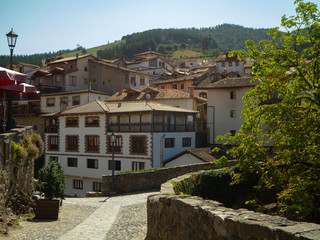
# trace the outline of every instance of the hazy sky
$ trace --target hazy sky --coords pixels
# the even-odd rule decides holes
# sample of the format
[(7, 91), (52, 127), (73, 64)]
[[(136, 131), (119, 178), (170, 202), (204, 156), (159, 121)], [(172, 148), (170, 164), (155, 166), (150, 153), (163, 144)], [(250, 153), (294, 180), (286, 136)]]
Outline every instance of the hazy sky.
[[(294, 0), (199, 0), (195, 1), (189, 0), (84, 0), (0, 0), (1, 17), (0, 24), (0, 55), (9, 55), (9, 49), (7, 43), (6, 35), (12, 28), (18, 35), (17, 44), (13, 54), (30, 54), (76, 48), (76, 44), (89, 48), (101, 45), (121, 39), (124, 35), (156, 28), (170, 28), (207, 27), (227, 23), (242, 25), (246, 27), (263, 28), (279, 26), (282, 15), (294, 15)], [(320, 0), (311, 0), (314, 2), (320, 5)]]

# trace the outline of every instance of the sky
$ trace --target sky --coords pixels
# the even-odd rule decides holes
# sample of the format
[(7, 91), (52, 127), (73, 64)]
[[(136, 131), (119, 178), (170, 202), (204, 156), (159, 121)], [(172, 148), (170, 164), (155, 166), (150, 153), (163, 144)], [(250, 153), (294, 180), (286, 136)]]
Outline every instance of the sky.
[[(158, 28), (189, 28), (212, 27), (225, 23), (235, 24), (255, 28), (266, 28), (280, 26), (281, 15), (291, 16), (295, 14), (294, 0), (177, 0), (0, 0), (1, 17), (0, 24), (0, 55), (10, 55), (6, 35), (12, 28), (18, 36), (14, 54), (23, 55), (56, 51), (64, 49), (74, 49), (79, 44), (87, 49), (120, 40), (123, 36), (137, 32)], [(310, 0), (319, 6), (320, 0)]]

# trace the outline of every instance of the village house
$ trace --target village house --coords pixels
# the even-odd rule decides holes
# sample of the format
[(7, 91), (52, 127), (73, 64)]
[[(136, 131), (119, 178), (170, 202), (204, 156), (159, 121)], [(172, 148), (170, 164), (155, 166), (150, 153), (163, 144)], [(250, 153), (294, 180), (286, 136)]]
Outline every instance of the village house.
[(243, 98), (248, 90), (254, 87), (260, 83), (260, 81), (250, 81), (254, 78), (250, 76), (244, 76), (240, 77), (230, 78), (229, 77), (210, 83), (205, 86), (198, 86), (196, 90), (203, 91), (207, 91), (207, 127), (209, 135), (209, 140), (210, 144), (214, 144), (215, 140), (218, 135), (224, 135), (227, 133), (231, 133), (233, 136), (240, 128), (245, 119), (240, 119), (241, 114), (244, 103), (242, 98)]
[(88, 54), (87, 55), (77, 56), (75, 57), (61, 58), (51, 61), (47, 63), (47, 69), (40, 69), (34, 73), (32, 78), (34, 84), (41, 93), (57, 92), (62, 91), (72, 91), (89, 89), (89, 59), (95, 59), (92, 55)]
[(118, 63), (110, 63), (106, 60), (102, 60), (90, 59), (89, 62), (89, 81), (92, 89), (100, 91), (105, 92), (111, 95), (121, 89), (133, 87), (139, 89), (143, 89), (149, 86), (152, 86), (154, 81), (155, 76), (143, 73), (144, 72), (137, 71), (123, 67), (119, 64), (124, 62), (122, 61), (115, 61)]
[(33, 84), (32, 83), (31, 79), (33, 75), (40, 67), (41, 66), (37, 65), (25, 63), (20, 62), (19, 64), (13, 65), (13, 70), (18, 72), (23, 73), (27, 75), (27, 78), (26, 83), (31, 84)]
[(114, 147), (115, 172), (137, 170), (163, 166), (163, 161), (184, 150), (195, 147), (195, 123), (196, 111), (174, 107), (150, 101), (120, 103), (111, 103), (98, 100), (54, 114), (44, 116), (46, 122), (45, 135), (45, 143), (46, 161), (59, 161), (62, 165), (66, 178), (67, 196), (85, 196), (86, 192), (93, 191), (101, 191), (101, 178), (103, 174), (111, 174), (112, 166), (112, 146), (110, 140), (111, 133), (115, 133), (116, 139)]
[(159, 76), (165, 72), (169, 71), (172, 72), (173, 70), (173, 66), (165, 59), (165, 55), (152, 51), (148, 51), (142, 53), (136, 54), (132, 62), (127, 62), (127, 68), (146, 74)]

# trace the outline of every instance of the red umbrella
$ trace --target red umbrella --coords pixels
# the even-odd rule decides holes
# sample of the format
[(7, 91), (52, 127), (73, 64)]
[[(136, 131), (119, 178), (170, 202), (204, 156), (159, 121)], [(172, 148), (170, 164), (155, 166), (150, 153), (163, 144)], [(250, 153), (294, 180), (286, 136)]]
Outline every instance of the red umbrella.
[(27, 76), (26, 74), (23, 74), (15, 71), (0, 67), (0, 87), (2, 86), (13, 85), (16, 83), (14, 82), (22, 83), (26, 82)]
[(21, 94), (26, 95), (34, 95), (39, 93), (39, 91), (37, 91), (36, 87), (32, 85), (24, 83), (22, 83), (18, 85), (11, 85), (0, 87), (0, 91), (2, 91), (6, 93), (12, 93), (13, 95), (17, 95)]

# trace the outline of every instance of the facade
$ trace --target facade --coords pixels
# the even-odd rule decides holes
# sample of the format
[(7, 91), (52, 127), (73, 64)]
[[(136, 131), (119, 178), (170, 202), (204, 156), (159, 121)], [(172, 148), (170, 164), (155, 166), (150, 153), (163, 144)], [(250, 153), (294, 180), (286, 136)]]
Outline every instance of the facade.
[(199, 91), (203, 90), (207, 90), (207, 127), (209, 135), (209, 140), (210, 144), (214, 144), (215, 140), (218, 135), (225, 135), (226, 133), (230, 133), (234, 135), (240, 128), (245, 119), (240, 119), (243, 105), (244, 105), (243, 98), (248, 90), (258, 85), (260, 81), (251, 82), (252, 77), (247, 77), (243, 77), (233, 78), (225, 78), (202, 87), (198, 87)]
[(127, 68), (146, 74), (159, 76), (167, 71), (173, 71), (173, 66), (165, 59), (165, 55), (152, 51), (147, 51), (147, 52), (136, 54), (132, 62), (127, 62)]
[(67, 109), (73, 107), (74, 107), (88, 103), (96, 100), (100, 100), (103, 101), (109, 97), (110, 96), (105, 93), (92, 90), (82, 90), (78, 91), (62, 92), (57, 93), (47, 94), (42, 94), (41, 97), (40, 103), (41, 109), (41, 113), (53, 113), (61, 111), (63, 109)]
[(143, 89), (151, 85), (152, 87), (155, 76), (145, 74), (141, 72), (126, 68), (121, 66), (123, 61), (117, 61), (116, 64), (106, 62), (105, 60), (101, 60), (101, 61), (93, 59), (89, 61), (89, 80), (92, 89), (99, 91), (105, 92), (111, 95), (121, 89), (133, 87), (139, 89)]
[(110, 136), (113, 131), (116, 137), (114, 148), (115, 172), (137, 170), (154, 167), (159, 167), (163, 165), (163, 161), (188, 148), (194, 148), (195, 144), (195, 116), (197, 112), (152, 102), (112, 103), (107, 103), (97, 100), (87, 104), (72, 108), (56, 114), (49, 114), (45, 116), (46, 128), (45, 141), (46, 161), (59, 161), (63, 167), (66, 177), (67, 196), (85, 196), (86, 192), (101, 191), (101, 175), (106, 174), (111, 174), (112, 166), (112, 146), (110, 140)]

